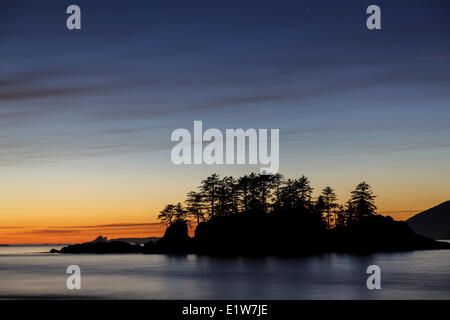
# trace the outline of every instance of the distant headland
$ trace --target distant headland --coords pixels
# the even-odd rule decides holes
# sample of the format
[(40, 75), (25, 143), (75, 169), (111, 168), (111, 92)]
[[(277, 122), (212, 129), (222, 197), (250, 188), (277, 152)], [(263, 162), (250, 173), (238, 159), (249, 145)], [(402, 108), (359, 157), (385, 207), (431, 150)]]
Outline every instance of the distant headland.
[[(313, 189), (308, 178), (286, 179), (279, 174), (271, 175), (262, 175), (253, 173), (236, 179), (232, 177), (220, 178), (216, 173), (203, 180), (197, 191), (189, 191), (184, 205), (180, 203), (166, 205), (157, 217), (168, 226), (164, 235), (161, 239), (153, 239), (142, 245), (125, 241), (110, 240), (100, 237), (91, 242), (67, 246), (58, 251), (53, 249), (52, 252), (67, 253), (105, 253), (184, 254), (191, 253), (222, 256), (301, 256), (333, 252), (362, 253), (385, 252), (436, 249), (450, 249), (450, 244), (436, 241), (415, 233), (406, 222), (396, 221), (390, 217), (377, 214), (374, 192), (366, 182), (362, 182), (355, 187), (345, 205), (339, 205), (333, 188), (325, 187), (317, 197), (313, 199)], [(194, 237), (189, 236), (187, 227), (191, 224), (196, 224)]]
[(408, 225), (416, 232), (418, 233), (434, 239), (450, 239), (450, 201), (446, 201), (434, 207), (424, 211), (412, 217), (407, 220)]

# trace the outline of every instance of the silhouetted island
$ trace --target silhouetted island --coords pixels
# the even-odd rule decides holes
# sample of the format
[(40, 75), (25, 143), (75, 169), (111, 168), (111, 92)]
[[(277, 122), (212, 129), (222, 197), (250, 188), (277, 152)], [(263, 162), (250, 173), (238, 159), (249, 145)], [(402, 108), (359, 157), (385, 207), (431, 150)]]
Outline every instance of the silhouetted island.
[(59, 250), (60, 251), (53, 249), (49, 252), (54, 253), (112, 253), (142, 253), (142, 246), (137, 244), (133, 244), (123, 241), (109, 240), (105, 237), (100, 236), (93, 241), (80, 244), (69, 245)]
[[(156, 241), (149, 241), (142, 246), (121, 241), (110, 241), (101, 236), (92, 242), (68, 246), (53, 252), (68, 253), (129, 253), (162, 254), (184, 254), (191, 253), (221, 256), (301, 256), (331, 252), (364, 253), (436, 249), (450, 249), (450, 244), (433, 240), (413, 232), (406, 222), (396, 221), (390, 217), (376, 214), (375, 197), (369, 185), (364, 182), (358, 184), (345, 205), (338, 205), (336, 195), (331, 187), (324, 188), (319, 196), (313, 200), (311, 182), (304, 176), (297, 179), (285, 179), (280, 175), (258, 175), (253, 173), (237, 179), (230, 177), (219, 178), (215, 173), (203, 181), (197, 192), (193, 191), (188, 193), (185, 207), (181, 203), (167, 205), (160, 213), (159, 217), (167, 226), (164, 236)], [(194, 238), (188, 235), (188, 226), (193, 223), (190, 219), (196, 224)]]

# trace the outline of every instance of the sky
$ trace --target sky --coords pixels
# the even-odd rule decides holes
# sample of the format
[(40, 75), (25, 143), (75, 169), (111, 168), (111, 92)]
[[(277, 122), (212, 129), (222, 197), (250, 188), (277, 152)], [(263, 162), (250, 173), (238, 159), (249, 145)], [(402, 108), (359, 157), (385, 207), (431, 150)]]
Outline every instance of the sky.
[[(446, 1), (300, 1), (110, 1), (58, 0), (48, 1), (2, 0), (0, 9), (0, 243), (63, 243), (87, 241), (101, 234), (111, 237), (160, 236), (164, 230), (155, 217), (165, 204), (183, 201), (186, 193), (196, 188), (202, 179), (212, 173), (237, 176), (260, 170), (256, 165), (174, 165), (170, 159), (172, 131), (178, 128), (193, 130), (193, 120), (202, 120), (204, 128), (275, 128), (280, 130), (280, 173), (287, 177), (308, 176), (317, 193), (328, 184), (334, 188), (341, 202), (345, 202), (353, 188), (362, 180), (371, 184), (376, 195), (379, 212), (401, 220), (450, 199), (450, 3)], [(381, 7), (381, 30), (368, 30), (366, 8), (373, 3)], [(75, 3), (81, 8), (81, 30), (68, 30), (66, 8)]]

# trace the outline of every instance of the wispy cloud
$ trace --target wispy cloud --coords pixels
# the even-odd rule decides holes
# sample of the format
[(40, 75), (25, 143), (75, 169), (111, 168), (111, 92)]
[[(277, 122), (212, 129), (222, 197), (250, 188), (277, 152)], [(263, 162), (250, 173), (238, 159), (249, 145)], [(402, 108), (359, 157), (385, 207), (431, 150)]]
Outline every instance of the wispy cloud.
[(35, 227), (25, 226), (16, 226), (0, 228), (4, 234), (11, 236), (24, 236), (28, 235), (45, 236), (53, 236), (57, 235), (66, 236), (71, 236), (96, 235), (106, 233), (116, 234), (121, 235), (121, 234), (126, 235), (139, 233), (140, 234), (160, 234), (165, 227), (160, 223), (156, 222), (154, 223), (123, 223), (111, 224), (89, 225), (59, 226), (45, 227), (33, 226)]

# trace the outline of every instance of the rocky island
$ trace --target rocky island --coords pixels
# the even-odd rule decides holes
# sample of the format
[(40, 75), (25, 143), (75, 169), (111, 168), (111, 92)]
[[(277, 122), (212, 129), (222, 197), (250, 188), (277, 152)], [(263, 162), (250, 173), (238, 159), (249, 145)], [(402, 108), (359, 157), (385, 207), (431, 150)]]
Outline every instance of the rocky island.
[[(159, 217), (167, 226), (164, 236), (156, 241), (148, 241), (143, 246), (138, 243), (110, 240), (100, 237), (91, 242), (67, 246), (56, 252), (63, 253), (133, 253), (156, 254), (185, 254), (189, 253), (224, 256), (300, 256), (332, 252), (365, 253), (436, 249), (450, 249), (450, 243), (436, 241), (416, 233), (403, 221), (396, 221), (389, 216), (383, 216), (376, 213), (375, 198), (370, 186), (363, 181), (351, 193), (351, 197), (345, 205), (337, 205), (333, 188), (325, 187), (315, 201), (311, 198), (312, 190), (309, 180), (305, 177), (285, 180), (281, 175), (261, 175), (251, 174), (237, 179), (226, 177), (221, 179), (215, 174), (203, 180), (198, 192), (189, 192), (185, 207), (181, 203), (167, 205), (160, 213)], [(194, 237), (189, 237), (188, 228), (191, 223), (196, 224)]]

